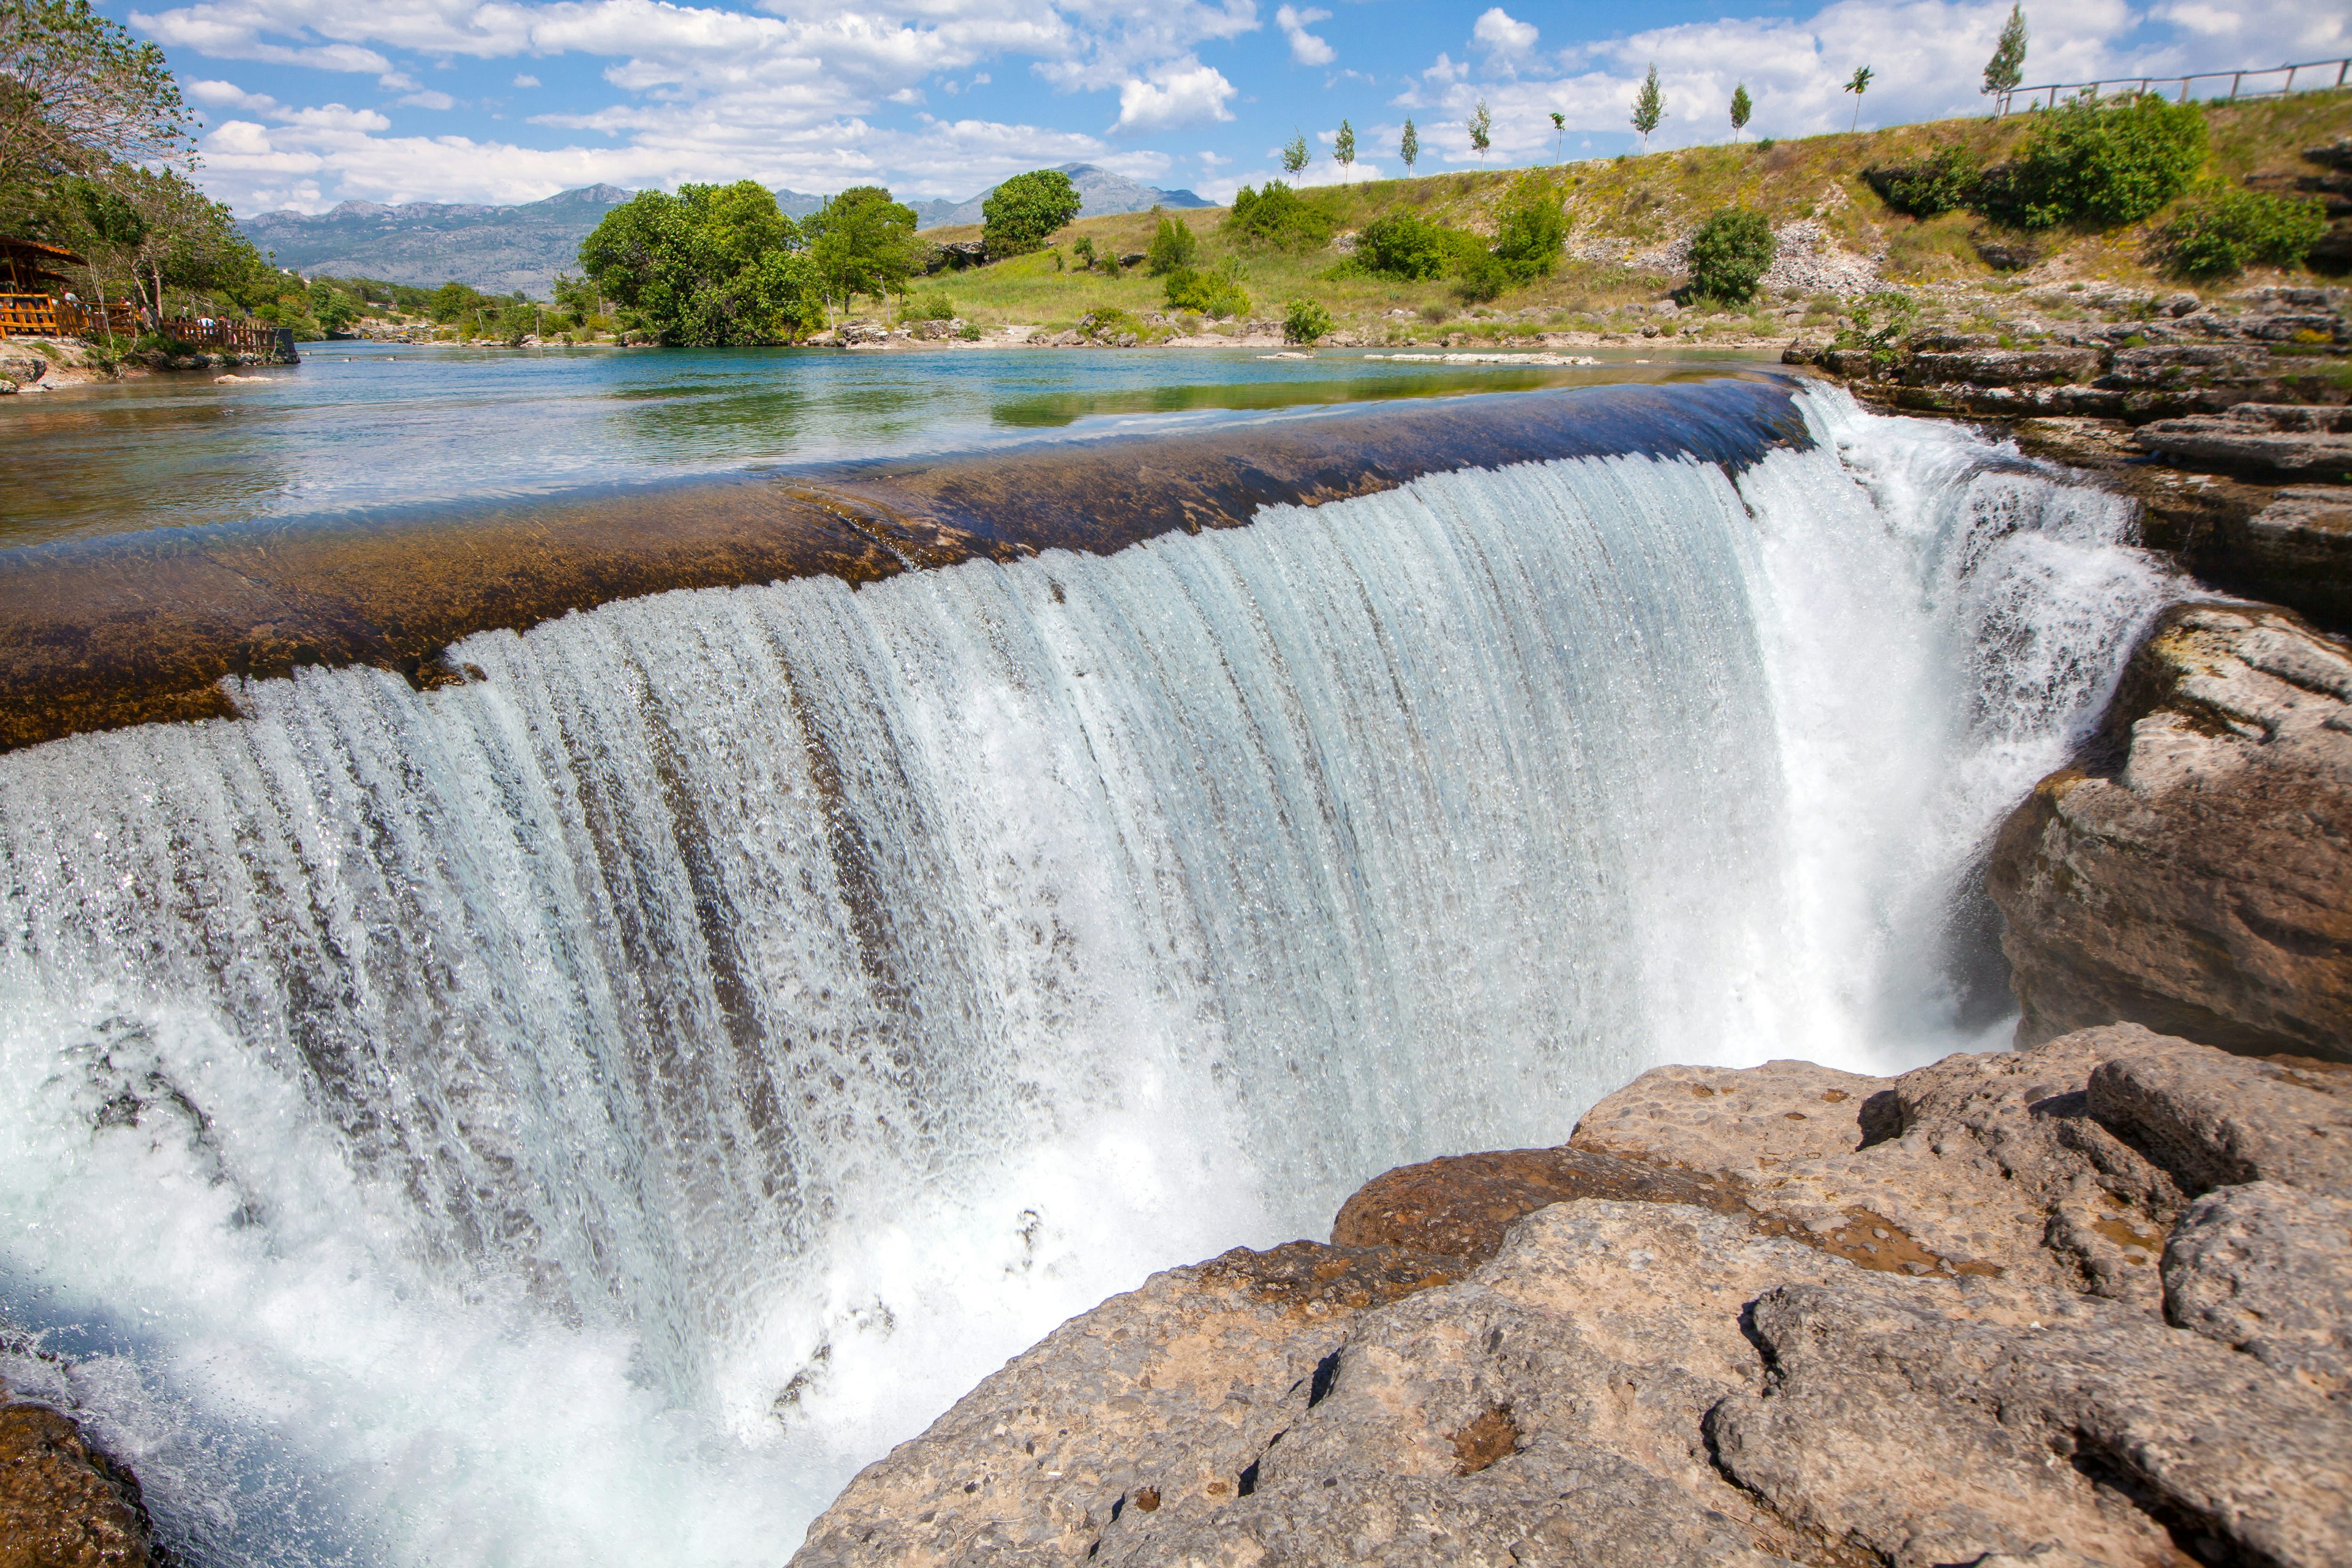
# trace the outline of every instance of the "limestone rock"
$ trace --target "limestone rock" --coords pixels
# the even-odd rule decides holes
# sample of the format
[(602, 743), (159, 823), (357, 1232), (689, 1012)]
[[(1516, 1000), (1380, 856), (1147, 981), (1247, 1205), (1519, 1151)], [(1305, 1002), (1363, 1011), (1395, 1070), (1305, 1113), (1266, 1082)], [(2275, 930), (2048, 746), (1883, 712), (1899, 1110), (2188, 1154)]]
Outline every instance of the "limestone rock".
[(2235, 1058), (2180, 1041), (2152, 1037), (2100, 1063), (2089, 1075), (2086, 1099), (2090, 1112), (2169, 1173), (2191, 1194), (2247, 1182), (2281, 1181), (2317, 1193), (2352, 1198), (2352, 1068), (2289, 1057), (2263, 1061)]
[(88, 1439), (70, 1417), (43, 1405), (14, 1399), (0, 1384), (0, 1568), (143, 1568), (152, 1559), (152, 1534), (136, 1479)]
[(2170, 459), (2283, 480), (2342, 483), (2352, 479), (2352, 412), (2341, 407), (2242, 404), (2221, 416), (2198, 415), (2153, 422), (2136, 432), (2135, 440), (2147, 451)]
[(2240, 1350), (2339, 1403), (2352, 1401), (2352, 1199), (2301, 1192), (2277, 1183), (2261, 1182), (2216, 1190), (2194, 1204), (2173, 1232), (2163, 1264), (2167, 1321)]
[(2352, 653), (2284, 613), (2252, 605), (2189, 604), (2167, 611), (2134, 656), (2111, 710), (2104, 753), (2045, 779), (2000, 830), (1987, 885), (2006, 922), (2002, 941), (2023, 1013), (2021, 1043), (2121, 1019), (2235, 1050), (2352, 1060)]
[(1391, 1246), (1482, 1262), (1497, 1252), (1509, 1227), (1525, 1215), (1548, 1205), (1580, 1197), (1678, 1203), (1738, 1211), (1741, 1202), (1731, 1185), (1692, 1177), (1647, 1162), (1625, 1160), (1587, 1150), (1558, 1148), (1477, 1153), (1443, 1158), (1391, 1171), (1369, 1182), (1347, 1201), (1333, 1222), (1332, 1243), (1347, 1247)]

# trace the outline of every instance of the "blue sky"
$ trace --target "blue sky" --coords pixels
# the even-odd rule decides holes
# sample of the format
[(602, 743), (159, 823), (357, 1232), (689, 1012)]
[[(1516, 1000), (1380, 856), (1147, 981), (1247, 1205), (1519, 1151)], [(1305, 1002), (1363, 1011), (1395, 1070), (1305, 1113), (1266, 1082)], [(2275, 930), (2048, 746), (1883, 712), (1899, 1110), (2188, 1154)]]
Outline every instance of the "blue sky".
[[(1794, 135), (1845, 127), (1854, 104), (1839, 88), (1859, 64), (1876, 72), (1860, 115), (1864, 126), (1982, 110), (1978, 81), (2008, 0), (1654, 0), (1638, 6), (1584, 4), (1446, 5), (1368, 0), (1271, 6), (1238, 0), (213, 0), (152, 7), (100, 0), (100, 7), (163, 45), (204, 121), (202, 184), (244, 215), (287, 206), (318, 212), (346, 199), (517, 202), (600, 181), (632, 188), (743, 177), (813, 193), (877, 182), (908, 197), (967, 196), (1021, 169), (1082, 160), (1218, 199), (1279, 169), (1278, 147), (1300, 130), (1318, 153), (1309, 181), (1395, 175), (1399, 129), (1412, 116), (1424, 147), (1418, 172), (1477, 165), (1462, 121), (1480, 98), (1492, 106), (1496, 164), (1549, 161), (1554, 110), (1568, 116), (1567, 156), (1611, 154), (1633, 144), (1627, 107), (1647, 65), (1659, 68), (1668, 111), (1654, 147), (1726, 140), (1729, 93), (1743, 79), (1758, 102), (1750, 134)], [(2263, 66), (2352, 53), (2352, 9), (2339, 0), (2048, 0), (2030, 5), (2029, 81)], [(1329, 140), (1344, 117), (1361, 149), (1352, 172), (1331, 164)]]

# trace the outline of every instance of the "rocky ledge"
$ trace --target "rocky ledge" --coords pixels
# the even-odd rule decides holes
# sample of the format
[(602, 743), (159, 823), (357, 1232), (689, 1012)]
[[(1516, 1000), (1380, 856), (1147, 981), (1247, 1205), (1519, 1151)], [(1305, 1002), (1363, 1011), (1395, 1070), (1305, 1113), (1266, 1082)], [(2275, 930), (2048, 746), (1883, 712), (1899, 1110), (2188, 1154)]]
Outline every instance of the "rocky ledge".
[(813, 1526), (794, 1568), (859, 1564), (1645, 1564), (2311, 1565), (2352, 1562), (2352, 1069), (2287, 1057), (2260, 1060), (2119, 1025), (1877, 1079), (1801, 1063), (1654, 1069), (1592, 1109), (1563, 1148), (1465, 1156), (1390, 1173), (1349, 1201), (1328, 1245), (1302, 1241), (1171, 1270), (1075, 1320), (977, 1387), (926, 1433), (866, 1469)]

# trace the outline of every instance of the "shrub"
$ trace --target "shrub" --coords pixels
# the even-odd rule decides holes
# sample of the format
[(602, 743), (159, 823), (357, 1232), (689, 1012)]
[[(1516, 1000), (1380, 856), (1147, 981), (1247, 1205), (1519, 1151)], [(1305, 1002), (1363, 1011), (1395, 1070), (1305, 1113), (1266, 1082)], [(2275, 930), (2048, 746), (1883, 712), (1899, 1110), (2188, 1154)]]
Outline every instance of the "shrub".
[(1148, 341), (1152, 333), (1146, 324), (1128, 311), (1115, 307), (1104, 307), (1090, 312), (1078, 322), (1076, 330), (1087, 339), (1125, 346)]
[(1168, 309), (1195, 311), (1214, 319), (1247, 315), (1251, 302), (1235, 279), (1223, 274), (1185, 267), (1167, 275), (1165, 299)]
[(1334, 323), (1329, 312), (1319, 302), (1301, 298), (1288, 300), (1284, 324), (1285, 342), (1310, 346), (1332, 331)]
[(1284, 182), (1270, 179), (1261, 192), (1244, 184), (1236, 194), (1224, 225), (1242, 239), (1286, 250), (1306, 250), (1327, 245), (1336, 226), (1329, 211), (1320, 203), (1308, 201)]
[(983, 202), (984, 244), (991, 258), (1024, 254), (1041, 248), (1046, 237), (1078, 216), (1083, 201), (1067, 175), (1056, 170), (1038, 170), (1016, 175), (1000, 184)]
[(2146, 94), (2117, 105), (2072, 102), (2044, 119), (2016, 163), (1989, 173), (1981, 187), (1980, 208), (2025, 228), (2045, 228), (2071, 221), (2112, 228), (2145, 218), (2184, 192), (2204, 162), (2208, 132), (2201, 110)]
[(1532, 179), (1524, 182), (1500, 216), (1494, 254), (1514, 282), (1524, 284), (1550, 275), (1560, 260), (1568, 226), (1560, 205), (1548, 183)]
[(1408, 208), (1376, 218), (1359, 230), (1355, 258), (1361, 269), (1379, 276), (1409, 280), (1434, 279), (1444, 276), (1466, 236)]
[(979, 341), (983, 337), (982, 330), (977, 322), (967, 321), (959, 330), (956, 336), (965, 341)]
[(1917, 218), (1929, 218), (1974, 205), (1982, 175), (1981, 160), (1972, 150), (1953, 142), (1938, 148), (1918, 164), (1864, 171), (1864, 178), (1892, 209)]
[(1080, 236), (1071, 243), (1070, 255), (1081, 264), (1085, 269), (1090, 270), (1097, 265), (1097, 258), (1091, 237)]
[(1174, 217), (1162, 217), (1147, 251), (1147, 269), (1150, 276), (1163, 277), (1192, 266), (1198, 248), (1197, 237), (1188, 225)]
[(1916, 322), (1919, 308), (1916, 300), (1902, 290), (1881, 290), (1867, 295), (1853, 306), (1850, 313), (1853, 326), (1836, 335), (1835, 347), (1867, 349), (1874, 363), (1885, 365), (1897, 357), (1900, 344)]
[(2324, 209), (2318, 201), (2281, 197), (2215, 181), (2203, 187), (2165, 229), (2161, 243), (2170, 268), (2193, 279), (2209, 279), (2231, 276), (2258, 262), (2283, 267), (2298, 267), (2327, 228)]
[(901, 319), (910, 321), (947, 321), (954, 319), (956, 312), (950, 298), (944, 291), (934, 290), (910, 298), (902, 308)]
[(1483, 249), (1475, 249), (1462, 257), (1457, 263), (1454, 289), (1457, 298), (1467, 304), (1486, 303), (1496, 298), (1509, 287), (1513, 280), (1507, 266), (1499, 257)]
[(1740, 206), (1717, 210), (1702, 226), (1689, 247), (1690, 287), (1694, 294), (1723, 301), (1743, 302), (1752, 298), (1758, 284), (1775, 258), (1777, 245), (1769, 222), (1760, 212)]

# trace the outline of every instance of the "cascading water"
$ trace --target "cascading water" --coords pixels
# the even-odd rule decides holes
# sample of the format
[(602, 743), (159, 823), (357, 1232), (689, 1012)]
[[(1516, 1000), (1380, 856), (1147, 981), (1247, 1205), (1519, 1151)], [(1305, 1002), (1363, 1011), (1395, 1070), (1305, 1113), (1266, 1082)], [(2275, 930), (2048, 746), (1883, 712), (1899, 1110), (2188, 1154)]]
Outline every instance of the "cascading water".
[(1, 760), (0, 1074), (17, 1130), (0, 1150), (0, 1310), (72, 1364), (15, 1356), (0, 1372), (71, 1398), (140, 1474), (166, 1531), (194, 1563), (776, 1563), (844, 1478), (1054, 1322), (1163, 1265), (1321, 1230), (1345, 1192), (1386, 1166), (1444, 1152), (1560, 1141), (1591, 1100), (1652, 1062), (1803, 1056), (1881, 1070), (1998, 1039), (2007, 1025), (1967, 975), (1970, 867), (2000, 815), (2080, 737), (2168, 579), (2133, 548), (2124, 503), (2054, 481), (1954, 426), (1879, 418), (1811, 392), (1815, 449), (1775, 452), (1744, 473), (1633, 457), (1471, 472), (1101, 556), (968, 564), (852, 590), (830, 580), (640, 599), (455, 650), (482, 679), (431, 694), (359, 668), (247, 687), (240, 721), (81, 736)]

